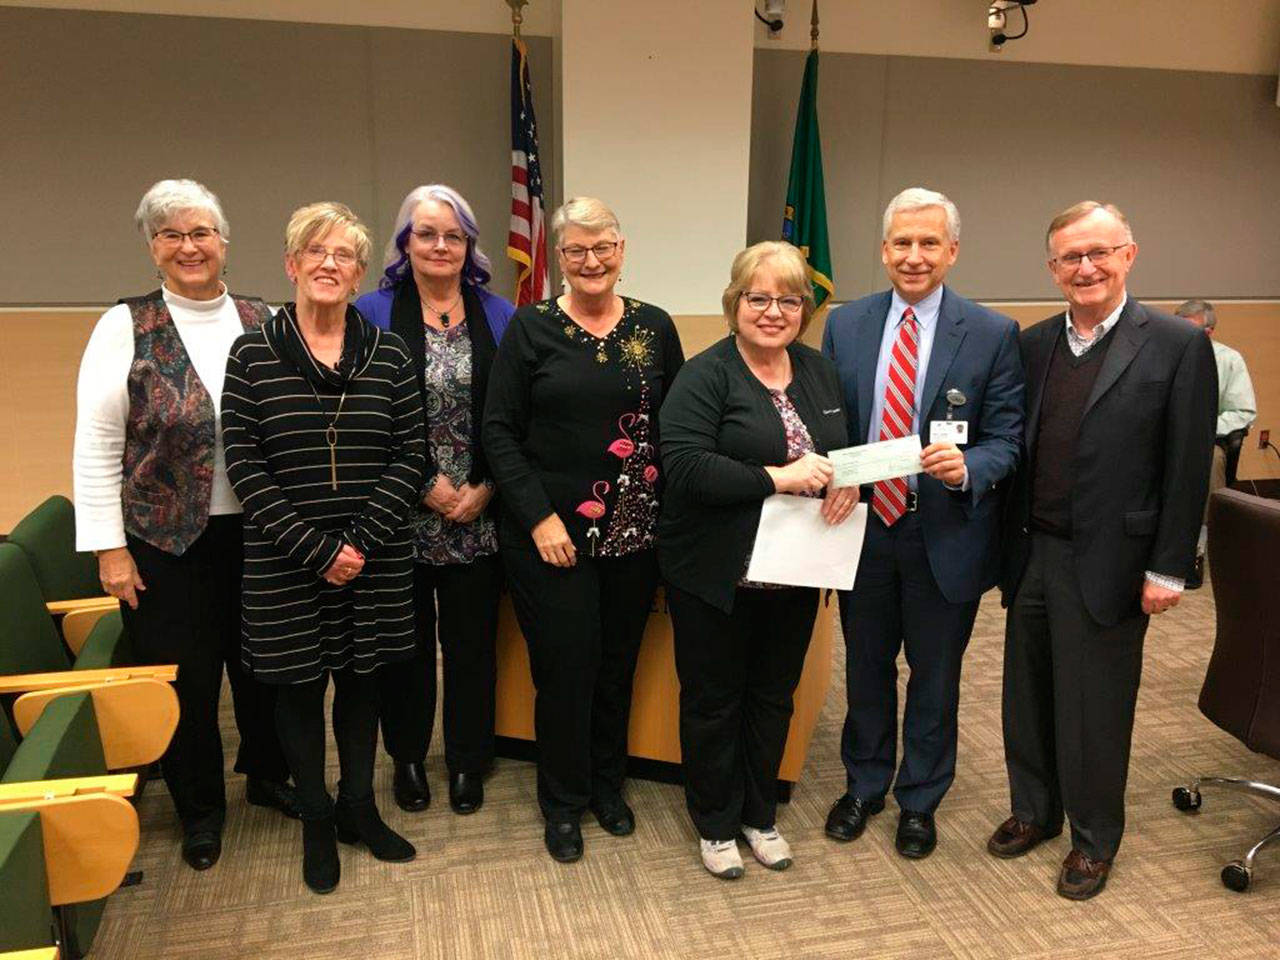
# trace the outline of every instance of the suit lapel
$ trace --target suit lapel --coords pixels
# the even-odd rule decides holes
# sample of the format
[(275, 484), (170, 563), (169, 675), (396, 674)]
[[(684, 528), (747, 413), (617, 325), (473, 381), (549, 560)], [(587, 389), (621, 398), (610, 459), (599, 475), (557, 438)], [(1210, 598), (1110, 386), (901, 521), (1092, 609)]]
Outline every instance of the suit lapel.
[(1082, 420), (1105, 393), (1112, 387), (1127, 368), (1144, 344), (1150, 333), (1146, 330), (1147, 320), (1145, 312), (1137, 302), (1131, 298), (1127, 302), (1112, 333), (1115, 338), (1109, 348), (1082, 414)]
[(943, 382), (965, 336), (963, 316), (959, 304), (944, 286), (931, 353), (920, 398), (920, 427), (927, 432), (927, 418)]
[(1027, 373), (1028, 399), (1026, 433), (1026, 443), (1029, 453), (1033, 452), (1038, 434), (1038, 425), (1044, 388), (1052, 358), (1060, 337), (1064, 336), (1065, 314), (1059, 314), (1037, 331), (1036, 336), (1028, 346)]
[(858, 426), (857, 441), (862, 444), (868, 435), (870, 416), (873, 405), (877, 365), (888, 312), (892, 299), (891, 293), (886, 292), (873, 300), (857, 323), (854, 348), (857, 367), (858, 399)]

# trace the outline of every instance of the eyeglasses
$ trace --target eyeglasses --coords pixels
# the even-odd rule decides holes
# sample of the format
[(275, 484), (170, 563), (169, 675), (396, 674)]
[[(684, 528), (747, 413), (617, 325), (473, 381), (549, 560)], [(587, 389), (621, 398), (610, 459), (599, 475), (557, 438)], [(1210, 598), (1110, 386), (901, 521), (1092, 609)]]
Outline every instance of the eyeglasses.
[(573, 245), (561, 247), (559, 252), (570, 262), (577, 263), (584, 262), (588, 252), (593, 253), (598, 261), (603, 261), (612, 257), (619, 246), (618, 242), (608, 242), (602, 241), (591, 246)]
[(332, 250), (320, 244), (309, 244), (300, 253), (300, 259), (311, 264), (323, 264), (327, 258), (331, 256), (337, 266), (345, 268), (351, 267), (357, 263), (358, 258), (355, 252), (347, 248), (339, 248)]
[(218, 229), (211, 227), (198, 227), (191, 231), (179, 231), (172, 229), (163, 229), (158, 231), (153, 235), (153, 239), (163, 246), (174, 247), (181, 245), (186, 238), (190, 238), (192, 242), (198, 246), (208, 245), (220, 236)]
[(1084, 252), (1072, 252), (1053, 258), (1052, 262), (1068, 268), (1074, 269), (1079, 267), (1086, 258), (1090, 263), (1096, 266), (1104, 262), (1116, 252), (1125, 247), (1132, 245), (1130, 241), (1118, 245), (1106, 247), (1097, 247)]
[(457, 250), (466, 246), (468, 238), (464, 235), (453, 231), (442, 233), (430, 229), (412, 231), (414, 236), (421, 242), (430, 247), (435, 247), (439, 241), (443, 240), (447, 248)]
[(762, 314), (766, 312), (773, 303), (777, 304), (780, 311), (785, 314), (796, 314), (802, 312), (804, 306), (805, 298), (799, 295), (786, 295), (775, 297), (767, 294), (754, 292), (747, 292), (740, 295), (742, 300), (754, 311)]

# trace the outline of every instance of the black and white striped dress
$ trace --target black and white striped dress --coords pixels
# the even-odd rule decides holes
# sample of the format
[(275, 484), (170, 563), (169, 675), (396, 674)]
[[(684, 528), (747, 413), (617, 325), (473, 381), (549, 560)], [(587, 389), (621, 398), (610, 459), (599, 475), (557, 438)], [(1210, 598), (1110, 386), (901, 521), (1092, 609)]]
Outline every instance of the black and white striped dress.
[[(268, 683), (302, 683), (320, 678), (324, 671), (350, 669), (363, 673), (413, 655), (415, 644), (411, 548), (406, 520), (421, 488), (424, 459), (423, 413), (410, 353), (398, 336), (376, 329), (349, 306), (342, 355), (336, 371), (314, 361), (296, 325), (294, 306), (288, 303), (269, 323), (235, 341), (228, 360), (222, 405), (227, 474), (244, 509), (243, 663), (255, 678)], [(321, 578), (346, 542), (366, 555), (362, 572), (345, 587), (332, 586)], [(325, 431), (332, 424), (336, 432), (336, 490)]]

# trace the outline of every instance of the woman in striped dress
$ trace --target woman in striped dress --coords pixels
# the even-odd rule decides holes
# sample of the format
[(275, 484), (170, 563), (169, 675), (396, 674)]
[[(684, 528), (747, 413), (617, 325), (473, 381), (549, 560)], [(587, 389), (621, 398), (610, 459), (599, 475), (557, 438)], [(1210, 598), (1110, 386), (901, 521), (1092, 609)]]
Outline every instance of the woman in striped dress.
[[(295, 778), (303, 828), (303, 879), (317, 894), (331, 891), (340, 879), (335, 839), (365, 843), (379, 860), (412, 860), (415, 848), (381, 821), (372, 792), (377, 723), (376, 670), (412, 656), (415, 648), (411, 551), (405, 522), (422, 483), (424, 419), (412, 359), (402, 340), (367, 323), (348, 301), (362, 280), (370, 246), (368, 230), (345, 205), (322, 202), (295, 211), (286, 231), (285, 267), (297, 296), (257, 331), (237, 339), (229, 356), (223, 401), (227, 473), (245, 512), (245, 568), (243, 596), (243, 660), (254, 678), (277, 685), (276, 725)], [(334, 680), (333, 728), (342, 772), (335, 804), (325, 785), (323, 701), (330, 673)]]

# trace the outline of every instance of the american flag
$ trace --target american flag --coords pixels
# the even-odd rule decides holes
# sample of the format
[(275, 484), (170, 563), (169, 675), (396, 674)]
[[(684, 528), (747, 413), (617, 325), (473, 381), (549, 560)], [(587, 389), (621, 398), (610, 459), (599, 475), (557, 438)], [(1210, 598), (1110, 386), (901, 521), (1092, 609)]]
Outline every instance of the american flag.
[(512, 197), (507, 256), (517, 263), (516, 306), (542, 300), (548, 295), (549, 285), (541, 176), (536, 125), (528, 65), (527, 49), (521, 40), (513, 38), (511, 67)]

